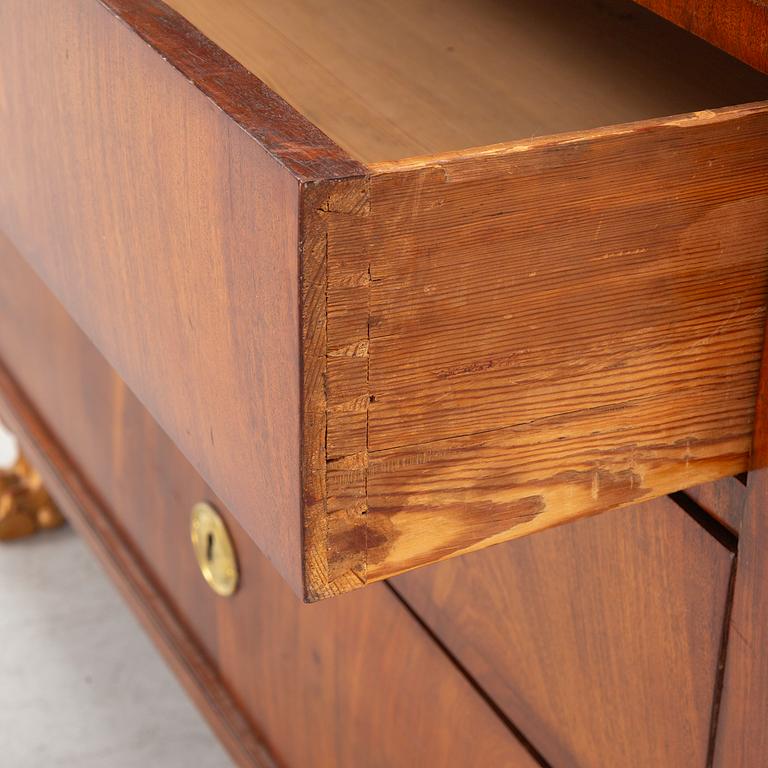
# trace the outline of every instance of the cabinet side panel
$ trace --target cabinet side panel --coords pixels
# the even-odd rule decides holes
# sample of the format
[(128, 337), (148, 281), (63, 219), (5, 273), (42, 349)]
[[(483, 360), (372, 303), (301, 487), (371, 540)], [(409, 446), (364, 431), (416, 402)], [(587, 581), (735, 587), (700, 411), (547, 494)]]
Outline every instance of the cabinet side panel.
[(768, 349), (764, 346), (756, 409), (751, 471), (748, 476), (746, 496), (740, 530), (737, 569), (729, 631), (721, 706), (715, 744), (713, 765), (717, 768), (751, 768), (768, 762), (768, 733), (765, 726), (768, 719), (768, 659), (765, 652), (768, 638), (768, 519), (765, 508), (768, 503), (768, 431)]
[[(94, 0), (59, 3), (10, 1), (0, 9), (0, 222), (16, 246), (199, 471), (234, 510), (244, 527), (297, 591), (301, 591), (298, 215), (298, 180), (291, 171), (110, 10)], [(194, 38), (180, 34), (180, 42), (194, 48)], [(156, 13), (158, 5), (147, 3), (146, 14)], [(221, 81), (231, 74), (223, 67)]]
[(765, 511), (768, 500), (768, 469), (759, 469), (749, 473), (747, 496), (740, 535), (733, 606), (731, 615), (720, 714), (715, 745), (714, 768), (752, 768), (766, 764), (768, 760), (768, 733), (765, 728), (768, 717), (768, 661), (766, 654), (768, 635), (768, 518)]
[(640, 4), (763, 72), (768, 72), (768, 7), (763, 0), (635, 0)]

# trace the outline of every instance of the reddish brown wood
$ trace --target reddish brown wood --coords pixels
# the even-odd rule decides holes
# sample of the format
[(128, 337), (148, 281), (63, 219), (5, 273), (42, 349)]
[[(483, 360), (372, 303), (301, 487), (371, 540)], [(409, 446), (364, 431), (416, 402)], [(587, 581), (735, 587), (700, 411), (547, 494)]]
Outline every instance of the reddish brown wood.
[(654, 766), (705, 766), (709, 747), (710, 726), (733, 556), (674, 503), (664, 498), (572, 524), (405, 575), (392, 580), (396, 588), (553, 766), (644, 768)]
[[(364, 168), (251, 72), (209, 40), (179, 14), (160, 0), (97, 0), (110, 12), (123, 21), (129, 30), (139, 36), (232, 120), (237, 124), (298, 179), (306, 181), (361, 175)], [(89, 2), (79, 0), (84, 12), (90, 16)], [(180, 86), (180, 96), (192, 96)], [(28, 3), (24, 3), (25, 13), (31, 15)], [(163, 65), (156, 59), (154, 68), (159, 69)]]
[(755, 422), (751, 455), (751, 468), (758, 469), (768, 467), (768, 329), (764, 333), (761, 366), (756, 397), (755, 414)]
[[(330, 596), (422, 564), (745, 469), (751, 433), (759, 331), (765, 308), (768, 227), (768, 107), (762, 103), (367, 167), (352, 160), (260, 82), (159, 2), (77, 0), (67, 4), (12, 0), (0, 8), (0, 224), (69, 312), (297, 592), (309, 601)], [(642, 90), (626, 110), (648, 106)], [(691, 97), (683, 82), (672, 103)]]
[(746, 488), (739, 478), (729, 477), (715, 482), (703, 484), (686, 489), (685, 493), (697, 503), (703, 510), (723, 524), (732, 532), (738, 534), (741, 524), (746, 496)]
[(754, 470), (749, 473), (746, 496), (739, 538), (738, 560), (719, 722), (715, 747), (714, 768), (757, 768), (768, 763), (768, 654), (768, 532), (768, 398), (768, 348), (764, 347), (756, 407), (752, 460)]
[(0, 360), (0, 415), (17, 434), (64, 510), (68, 520), (85, 539), (165, 658), (238, 766), (270, 768), (276, 765), (262, 738), (249, 721), (189, 631), (169, 605), (146, 568), (82, 475), (74, 466), (66, 451), (52, 436), (17, 384)]
[[(384, 584), (312, 607), (302, 605), (242, 529), (24, 263), (5, 243), (0, 254), (4, 277), (0, 285), (0, 359), (13, 362), (14, 384), (5, 375), (0, 380), (6, 410), (12, 408), (26, 448), (35, 447), (47, 480), (57, 490), (132, 600), (156, 641), (171, 647), (169, 655), (220, 732), (228, 732), (230, 748), (239, 733), (245, 741), (236, 751), (243, 765), (255, 765), (259, 741), (244, 720), (237, 719), (228, 702), (236, 701), (264, 739), (277, 765), (326, 768), (415, 766), (503, 766), (535, 768), (536, 763), (396, 597)], [(189, 540), (189, 512), (194, 502), (209, 499), (221, 507), (238, 550), (242, 578), (240, 591), (231, 599), (218, 598), (203, 582)]]
[(761, 71), (768, 72), (768, 5), (762, 0), (635, 0), (640, 4), (724, 50)]
[(0, 9), (0, 177), (0, 224), (188, 457), (236, 511), (246, 529), (298, 593), (303, 594), (300, 458), (300, 391), (298, 215), (301, 180), (362, 172), (360, 167), (256, 79), (159, 2), (118, 1), (105, 6), (91, 0), (69, 3), (7, 2)]
[(768, 515), (768, 470), (761, 469), (749, 473), (747, 499), (739, 539), (738, 562), (727, 652), (725, 674), (715, 752), (714, 768), (760, 768), (768, 763), (768, 653)]

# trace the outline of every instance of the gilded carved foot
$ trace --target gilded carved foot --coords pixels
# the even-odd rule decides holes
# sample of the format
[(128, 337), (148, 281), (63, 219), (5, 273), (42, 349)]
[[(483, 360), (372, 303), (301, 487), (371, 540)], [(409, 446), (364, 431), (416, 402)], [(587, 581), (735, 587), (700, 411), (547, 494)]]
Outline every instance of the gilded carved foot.
[(47, 493), (38, 473), (20, 456), (10, 469), (0, 469), (0, 541), (6, 541), (30, 535), (40, 530), (58, 527), (63, 524), (64, 519)]

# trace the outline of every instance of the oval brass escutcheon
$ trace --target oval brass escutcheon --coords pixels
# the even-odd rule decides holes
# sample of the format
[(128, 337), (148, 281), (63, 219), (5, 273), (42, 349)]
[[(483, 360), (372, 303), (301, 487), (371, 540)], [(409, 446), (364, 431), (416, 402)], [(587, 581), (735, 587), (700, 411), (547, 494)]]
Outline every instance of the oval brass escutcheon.
[(236, 591), (239, 580), (239, 571), (234, 546), (223, 520), (217, 511), (207, 502), (199, 502), (192, 508), (190, 532), (193, 548), (203, 577), (210, 587), (220, 596), (230, 596)]

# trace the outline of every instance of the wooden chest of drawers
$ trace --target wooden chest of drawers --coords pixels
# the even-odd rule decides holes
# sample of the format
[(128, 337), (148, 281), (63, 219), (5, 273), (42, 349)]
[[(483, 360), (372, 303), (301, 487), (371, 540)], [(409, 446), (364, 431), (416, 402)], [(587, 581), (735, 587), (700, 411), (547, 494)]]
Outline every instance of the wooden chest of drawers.
[[(70, 518), (90, 541), (234, 756), (243, 765), (761, 766), (767, 759), (768, 671), (757, 650), (768, 627), (762, 556), (766, 482), (760, 375), (768, 288), (768, 101), (766, 77), (630, 2), (341, 3), (179, 0), (78, 0), (54, 4), (11, 0), (0, 8), (0, 216), (3, 280), (0, 286), (0, 409)], [(237, 551), (241, 586), (233, 597), (218, 597), (203, 581), (188, 537), (190, 508), (203, 499), (220, 509)], [(733, 1), (729, 26), (715, 26), (685, 3), (642, 3), (763, 69), (768, 27), (762, 4)]]

